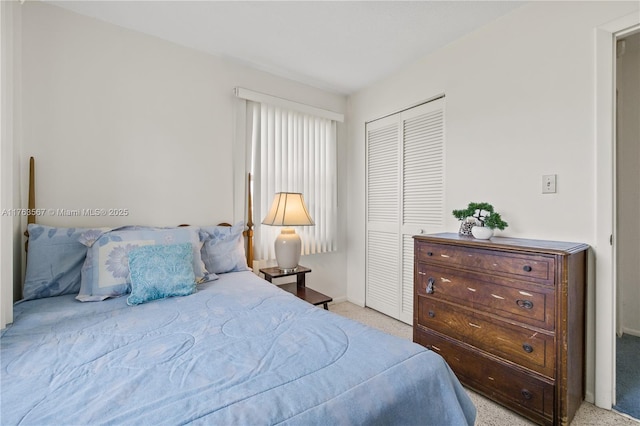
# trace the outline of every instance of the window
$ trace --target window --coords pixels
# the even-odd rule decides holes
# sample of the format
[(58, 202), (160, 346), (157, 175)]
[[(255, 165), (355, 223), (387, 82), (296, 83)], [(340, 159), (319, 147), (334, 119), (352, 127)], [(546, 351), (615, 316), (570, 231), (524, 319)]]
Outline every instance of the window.
[(328, 252), (336, 250), (337, 228), (336, 131), (336, 120), (265, 102), (248, 101), (246, 117), (247, 121), (247, 136), (250, 141), (250, 166), (253, 177), (254, 215), (256, 224), (254, 238), (255, 258), (261, 260), (275, 259), (273, 244), (281, 228), (261, 225), (261, 221), (267, 213), (276, 192), (298, 192), (302, 193), (315, 226), (296, 227), (296, 231), (302, 238), (302, 255)]

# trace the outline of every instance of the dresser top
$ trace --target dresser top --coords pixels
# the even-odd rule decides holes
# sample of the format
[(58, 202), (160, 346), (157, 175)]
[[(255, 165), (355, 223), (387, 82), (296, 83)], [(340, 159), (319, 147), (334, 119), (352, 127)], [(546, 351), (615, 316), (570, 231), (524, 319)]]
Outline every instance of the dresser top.
[(436, 233), (438, 234), (418, 235), (414, 236), (415, 239), (419, 240), (471, 247), (498, 249), (516, 249), (535, 252), (544, 251), (553, 253), (568, 254), (586, 250), (590, 247), (586, 244), (582, 243), (542, 240), (513, 238), (503, 237), (493, 237), (488, 240), (484, 240), (476, 239), (471, 236), (462, 236), (457, 233)]

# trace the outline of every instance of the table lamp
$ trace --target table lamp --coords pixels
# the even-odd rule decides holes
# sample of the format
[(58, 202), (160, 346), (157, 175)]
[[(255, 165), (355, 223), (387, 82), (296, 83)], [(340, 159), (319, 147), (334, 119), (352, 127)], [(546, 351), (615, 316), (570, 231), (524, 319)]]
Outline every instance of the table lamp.
[(290, 272), (295, 271), (299, 261), (301, 252), (301, 240), (299, 236), (291, 226), (308, 226), (315, 225), (308, 212), (301, 193), (280, 192), (275, 194), (271, 208), (269, 212), (262, 222), (263, 225), (278, 226), (284, 226), (281, 231), (274, 244), (276, 259), (279, 268), (284, 272)]

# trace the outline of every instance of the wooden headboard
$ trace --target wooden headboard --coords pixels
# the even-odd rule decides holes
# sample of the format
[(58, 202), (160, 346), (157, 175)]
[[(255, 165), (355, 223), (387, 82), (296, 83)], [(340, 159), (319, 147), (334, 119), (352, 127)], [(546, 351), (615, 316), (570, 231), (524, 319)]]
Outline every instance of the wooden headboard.
[[(254, 228), (252, 205), (251, 180), (251, 175), (249, 172), (247, 179), (247, 221), (246, 225), (247, 229), (243, 233), (246, 239), (246, 245), (245, 249), (248, 267), (253, 268), (254, 253), (253, 250), (253, 226)], [(27, 223), (30, 224), (36, 223), (35, 181), (35, 162), (34, 157), (30, 157), (29, 168), (29, 183), (28, 208)], [(28, 250), (28, 239), (29, 235), (28, 230), (25, 230), (24, 234), (27, 238), (25, 245), (25, 251)], [(222, 223), (218, 226), (232, 226), (228, 223)]]

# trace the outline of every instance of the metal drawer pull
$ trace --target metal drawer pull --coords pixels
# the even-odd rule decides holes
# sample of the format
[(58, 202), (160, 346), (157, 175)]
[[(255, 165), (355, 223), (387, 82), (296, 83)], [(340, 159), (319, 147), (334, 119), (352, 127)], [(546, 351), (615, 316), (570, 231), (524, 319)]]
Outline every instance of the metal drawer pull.
[(428, 314), (430, 318), (434, 318), (435, 316), (435, 312), (434, 312), (430, 310), (428, 313)]
[(532, 353), (534, 349), (533, 348), (532, 346), (526, 343), (522, 345), (524, 351), (528, 353)]
[(433, 252), (427, 252), (427, 256), (433, 256)]
[(431, 277), (429, 277), (428, 282), (426, 289), (426, 293), (429, 294), (433, 294), (435, 291), (434, 285), (435, 283), (435, 279)]
[(532, 267), (528, 265), (525, 265), (523, 268), (524, 271), (526, 272), (530, 272), (532, 271)]
[(531, 400), (533, 396), (533, 394), (529, 391), (526, 389), (522, 389), (521, 393), (523, 397), (527, 400)]
[(418, 271), (418, 274), (421, 275), (426, 275), (426, 272)]
[(516, 299), (516, 304), (520, 307), (524, 309), (532, 309), (534, 305), (532, 301), (528, 300), (518, 299), (517, 301)]

